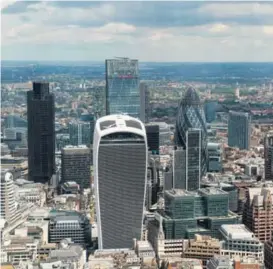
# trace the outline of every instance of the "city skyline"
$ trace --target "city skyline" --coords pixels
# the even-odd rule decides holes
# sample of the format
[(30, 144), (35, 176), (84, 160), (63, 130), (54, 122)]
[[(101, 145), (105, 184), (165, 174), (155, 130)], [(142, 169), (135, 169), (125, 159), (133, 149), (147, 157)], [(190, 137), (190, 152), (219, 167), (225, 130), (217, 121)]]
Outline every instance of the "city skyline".
[(45, 2), (15, 1), (7, 1), (2, 8), (2, 59), (6, 60), (93, 61), (99, 61), (116, 56), (124, 56), (144, 62), (262, 62), (273, 61), (273, 55), (271, 51), (273, 44), (273, 3), (267, 2), (175, 2), (112, 2), (108, 1), (98, 2), (49, 1)]

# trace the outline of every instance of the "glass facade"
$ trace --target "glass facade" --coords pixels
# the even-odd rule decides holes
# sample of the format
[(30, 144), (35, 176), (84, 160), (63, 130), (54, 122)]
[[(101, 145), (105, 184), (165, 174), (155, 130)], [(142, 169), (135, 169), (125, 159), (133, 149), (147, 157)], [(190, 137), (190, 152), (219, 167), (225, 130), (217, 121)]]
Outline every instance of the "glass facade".
[(228, 130), (228, 146), (231, 147), (237, 147), (240, 149), (249, 149), (250, 145), (251, 127), (251, 118), (250, 114), (243, 112), (230, 111), (229, 113)]
[(115, 114), (127, 114), (133, 117), (139, 118), (140, 114), (140, 102), (139, 79), (139, 75), (138, 60), (131, 60), (127, 58), (118, 58), (116, 59), (106, 60), (106, 115)]
[(186, 92), (184, 96), (179, 105), (177, 117), (176, 121), (175, 140), (176, 145), (185, 149), (187, 148), (187, 131), (192, 128), (201, 130), (201, 177), (206, 173), (208, 160), (207, 153), (207, 131), (205, 115), (203, 107), (201, 104), (199, 97), (196, 91), (191, 86)]
[(196, 233), (208, 235), (221, 239), (219, 229), (222, 224), (235, 224), (239, 222), (239, 217), (229, 211), (229, 194), (217, 188), (205, 188), (200, 190), (197, 192), (190, 192), (182, 190), (174, 190), (166, 191), (164, 196), (165, 200), (165, 211), (163, 215), (163, 227), (166, 239), (174, 239), (193, 238)]

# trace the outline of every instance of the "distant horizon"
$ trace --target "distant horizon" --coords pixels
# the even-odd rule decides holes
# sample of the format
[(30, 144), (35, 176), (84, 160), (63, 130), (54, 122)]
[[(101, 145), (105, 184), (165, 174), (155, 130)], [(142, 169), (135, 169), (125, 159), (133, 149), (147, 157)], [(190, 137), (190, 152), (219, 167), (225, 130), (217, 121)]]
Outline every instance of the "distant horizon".
[[(137, 60), (141, 63), (161, 63), (159, 64), (169, 63), (180, 64), (178, 63), (187, 64), (219, 64), (223, 63), (234, 64), (245, 64), (243, 63), (252, 64), (273, 64), (273, 61), (142, 61), (136, 58), (123, 57), (126, 58)], [(15, 62), (24, 63), (22, 62), (29, 63), (54, 63), (58, 62), (63, 63), (104, 63), (105, 61), (106, 60), (111, 59), (115, 59), (115, 57), (111, 57), (113, 58), (106, 58), (103, 60), (52, 60), (9, 60), (3, 59), (5, 60), (0, 60), (1, 63), (8, 62)]]

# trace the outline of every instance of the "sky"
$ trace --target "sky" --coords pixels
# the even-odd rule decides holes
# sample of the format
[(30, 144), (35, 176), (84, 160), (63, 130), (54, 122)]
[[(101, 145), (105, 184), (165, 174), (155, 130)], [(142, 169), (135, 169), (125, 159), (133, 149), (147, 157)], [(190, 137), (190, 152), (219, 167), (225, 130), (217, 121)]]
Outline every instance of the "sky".
[(3, 0), (1, 8), (1, 55), (2, 60), (79, 61), (102, 61), (107, 58), (118, 57), (126, 57), (138, 59), (143, 62), (268, 62), (273, 61), (273, 2), (193, 2), (169, 2), (127, 1), (121, 2), (105, 1), (101, 2), (87, 1), (31, 1)]

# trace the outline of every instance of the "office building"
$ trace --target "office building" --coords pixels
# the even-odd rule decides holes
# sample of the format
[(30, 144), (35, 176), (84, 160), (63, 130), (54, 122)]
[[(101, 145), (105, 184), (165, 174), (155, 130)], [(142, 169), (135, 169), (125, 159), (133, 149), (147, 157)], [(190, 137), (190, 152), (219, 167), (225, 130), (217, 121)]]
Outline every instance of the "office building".
[(231, 111), (229, 112), (228, 127), (228, 146), (231, 147), (237, 147), (240, 149), (244, 149), (248, 150), (250, 146), (251, 126), (251, 117), (249, 113)]
[(0, 218), (6, 220), (8, 224), (12, 224), (16, 219), (17, 215), (16, 208), (15, 200), (14, 185), (13, 177), (12, 173), (11, 173), (6, 170), (2, 170), (1, 173), (1, 186), (0, 184), (1, 190), (1, 205), (0, 203), (1, 208), (1, 212)]
[(191, 191), (198, 190), (200, 187), (201, 176), (202, 170), (202, 133), (200, 129), (188, 129), (186, 132), (186, 149), (181, 148), (181, 147), (174, 151), (173, 161), (174, 185), (174, 189), (183, 189)]
[(106, 115), (115, 114), (127, 114), (133, 117), (139, 118), (140, 114), (140, 102), (139, 79), (139, 73), (138, 60), (133, 60), (126, 58), (115, 58), (117, 59), (106, 60), (105, 64), (106, 66)]
[(222, 170), (222, 152), (221, 145), (218, 143), (216, 143), (208, 142), (208, 172), (221, 172)]
[[(207, 170), (207, 161), (208, 163), (207, 156), (207, 131), (205, 115), (204, 111), (203, 106), (200, 101), (198, 94), (194, 88), (191, 87), (186, 90), (185, 94), (180, 103), (178, 109), (176, 122), (175, 133), (175, 142), (178, 147), (181, 147), (186, 150), (187, 144), (188, 129), (196, 129), (200, 130), (201, 136), (200, 141), (201, 139), (201, 157), (200, 155), (201, 168), (200, 177), (204, 176)], [(196, 136), (200, 136), (197, 134), (196, 132)]]
[(220, 254), (220, 250), (221, 246), (220, 242), (218, 239), (212, 238), (209, 236), (207, 236), (196, 234), (194, 238), (194, 239), (189, 240), (188, 245), (182, 255), (183, 257), (188, 258), (193, 258), (197, 259), (202, 260), (203, 268), (204, 269), (206, 268), (207, 262), (207, 261), (215, 255)]
[(27, 128), (28, 126), (27, 120), (23, 118), (18, 115), (14, 114), (10, 114), (12, 115), (8, 115), (4, 120), (4, 127), (7, 128)]
[(150, 110), (150, 98), (148, 86), (146, 83), (142, 82), (141, 82), (139, 87), (140, 89), (140, 120), (144, 123), (145, 123), (149, 122)]
[(61, 151), (63, 147), (70, 145), (70, 136), (71, 135), (67, 134), (59, 133), (61, 134), (56, 134), (56, 149), (57, 151)]
[(51, 216), (49, 222), (49, 231), (48, 229), (49, 237), (49, 243), (60, 243), (64, 239), (69, 238), (76, 244), (86, 247), (90, 245), (91, 241), (91, 235), (90, 224), (88, 218), (82, 214), (78, 213), (71, 214), (66, 214), (66, 212), (56, 214), (55, 216)]
[(55, 120), (55, 111), (54, 96), (49, 91), (49, 83), (35, 82), (33, 84), (33, 91), (28, 91), (27, 96), (27, 105), (28, 127), (28, 157), (29, 179), (35, 182), (45, 183), (49, 182), (55, 170), (55, 128), (54, 124)]
[(265, 137), (264, 142), (264, 155), (265, 163), (264, 167), (265, 171), (265, 179), (268, 180), (272, 180), (273, 182), (273, 132), (269, 132)]
[(255, 235), (262, 242), (270, 240), (272, 235), (273, 227), (273, 205), (272, 207), (273, 199), (273, 187), (249, 187), (247, 194), (247, 199), (244, 205), (243, 218), (243, 222)]
[(270, 240), (266, 241), (264, 244), (264, 257), (265, 267), (268, 269), (273, 269), (273, 235)]
[[(229, 211), (228, 198), (228, 194), (220, 189), (214, 188), (203, 188), (196, 192), (191, 192), (184, 190), (175, 189), (164, 192), (165, 204), (165, 211), (160, 216), (162, 220), (162, 225), (165, 239), (170, 239), (174, 240), (179, 239), (193, 239), (195, 234), (206, 235), (220, 239), (221, 237), (219, 230), (222, 224), (237, 224), (240, 218), (235, 214)], [(149, 227), (151, 230), (159, 228), (159, 217), (156, 217), (155, 224)], [(157, 212), (156, 216), (160, 214)]]
[(122, 248), (131, 247), (133, 238), (140, 240), (142, 232), (143, 214), (145, 200), (147, 169), (147, 144), (145, 127), (140, 120), (124, 115), (110, 115), (98, 119), (96, 125), (95, 129), (93, 149), (94, 171), (94, 176), (96, 203), (96, 208), (98, 227), (98, 237), (99, 249), (118, 248)]
[(90, 167), (91, 163), (91, 155), (90, 148), (83, 145), (81, 146), (67, 146), (62, 149), (62, 153), (61, 157), (62, 163), (62, 182), (68, 182), (72, 181), (78, 183), (81, 189), (90, 188), (91, 184), (91, 171)]
[(246, 257), (241, 257), (237, 256), (233, 259), (226, 256), (218, 255), (216, 255), (208, 261), (207, 265), (207, 269), (262, 269), (265, 267), (254, 257), (250, 257), (252, 256)]
[(70, 144), (74, 146), (84, 145), (89, 146), (92, 144), (92, 140), (91, 142), (92, 137), (91, 126), (90, 122), (80, 121), (73, 121), (69, 123), (69, 128)]
[(230, 258), (234, 258), (238, 256), (242, 258), (251, 256), (256, 258), (262, 265), (264, 261), (264, 248), (263, 243), (261, 243), (257, 237), (242, 224), (228, 225), (225, 224), (221, 226), (220, 230), (223, 240), (222, 242), (221, 255), (229, 256)]
[(159, 126), (154, 124), (146, 124), (145, 126), (147, 138), (148, 147), (148, 151), (151, 151), (153, 155), (154, 154), (158, 155), (159, 153)]
[(218, 109), (218, 103), (217, 101), (213, 101), (209, 100), (210, 101), (206, 101), (204, 105), (205, 116), (206, 120), (207, 123), (211, 123), (211, 122), (215, 121), (216, 117), (217, 107)]
[(172, 188), (178, 189), (182, 189), (186, 190), (187, 188), (186, 169), (187, 171), (186, 162), (186, 151), (182, 148), (177, 148), (177, 149), (173, 151), (173, 166), (172, 164), (173, 172), (173, 184)]

